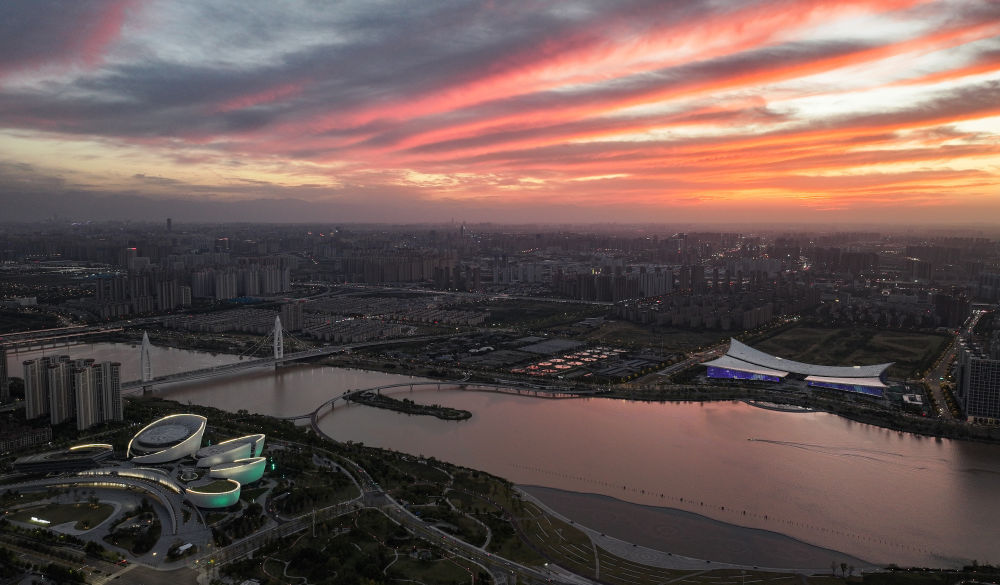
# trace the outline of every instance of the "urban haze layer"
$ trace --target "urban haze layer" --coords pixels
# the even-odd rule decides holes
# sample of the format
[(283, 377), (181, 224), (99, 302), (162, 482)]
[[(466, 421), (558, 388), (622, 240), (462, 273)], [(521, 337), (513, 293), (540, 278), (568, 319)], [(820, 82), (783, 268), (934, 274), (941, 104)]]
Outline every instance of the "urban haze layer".
[[(916, 229), (619, 225), (531, 225), (187, 224), (166, 219), (157, 223), (37, 223), (0, 226), (0, 507), (0, 583), (305, 583), (665, 583), (997, 582), (993, 495), (1000, 472), (1000, 243), (995, 233), (966, 229)], [(826, 491), (882, 494), (885, 500), (857, 498), (823, 509)], [(683, 472), (660, 446), (688, 454)], [(775, 428), (802, 428), (796, 439), (779, 440)], [(907, 513), (885, 509), (895, 499)]]

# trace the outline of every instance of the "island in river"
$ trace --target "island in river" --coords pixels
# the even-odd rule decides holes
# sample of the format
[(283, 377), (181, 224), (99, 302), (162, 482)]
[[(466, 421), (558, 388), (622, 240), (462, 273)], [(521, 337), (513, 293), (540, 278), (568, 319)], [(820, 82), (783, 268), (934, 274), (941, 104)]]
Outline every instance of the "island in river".
[(397, 399), (374, 392), (361, 392), (351, 396), (348, 400), (361, 404), (409, 414), (433, 416), (445, 420), (467, 420), (472, 417), (471, 411), (441, 406), (436, 404), (432, 405), (420, 404), (408, 399)]

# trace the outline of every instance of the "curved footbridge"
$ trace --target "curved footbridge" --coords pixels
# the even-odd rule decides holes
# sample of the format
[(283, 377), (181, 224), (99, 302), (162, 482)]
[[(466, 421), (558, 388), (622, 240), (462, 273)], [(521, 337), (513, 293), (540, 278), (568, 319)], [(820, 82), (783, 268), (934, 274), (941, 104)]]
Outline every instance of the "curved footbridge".
[(349, 390), (331, 398), (317, 406), (312, 412), (294, 416), (276, 417), (285, 420), (298, 420), (309, 419), (312, 430), (319, 436), (336, 441), (319, 428), (318, 421), (327, 409), (334, 410), (339, 400), (346, 404), (355, 396), (365, 393), (381, 393), (386, 390), (403, 389), (411, 390), (421, 387), (436, 387), (439, 391), (443, 387), (468, 391), (483, 392), (495, 392), (540, 398), (554, 399), (563, 398), (575, 398), (598, 395), (602, 389), (584, 389), (528, 384), (519, 384), (515, 382), (499, 381), (491, 383), (479, 382), (470, 383), (467, 376), (459, 380), (448, 381), (404, 382), (361, 389)]

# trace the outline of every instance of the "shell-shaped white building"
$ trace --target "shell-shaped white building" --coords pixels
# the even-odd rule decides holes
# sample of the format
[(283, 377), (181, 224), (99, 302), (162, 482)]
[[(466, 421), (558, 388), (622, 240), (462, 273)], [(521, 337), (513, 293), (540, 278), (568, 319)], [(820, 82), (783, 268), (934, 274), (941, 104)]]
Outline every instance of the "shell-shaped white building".
[(261, 479), (266, 469), (266, 458), (262, 457), (253, 457), (224, 463), (213, 466), (209, 469), (209, 476), (213, 478), (222, 479), (231, 479), (237, 481), (243, 485), (255, 482)]
[(195, 455), (198, 460), (197, 467), (211, 467), (223, 463), (254, 457), (259, 457), (264, 447), (265, 435), (261, 434), (256, 434), (227, 440), (201, 449)]
[(207, 418), (194, 414), (174, 414), (159, 419), (141, 429), (128, 444), (126, 455), (136, 464), (154, 464), (171, 462), (196, 453), (200, 447), (207, 423)]
[(184, 498), (199, 508), (224, 508), (236, 504), (240, 497), (241, 487), (240, 482), (230, 479), (222, 479), (200, 486), (194, 486), (186, 488)]

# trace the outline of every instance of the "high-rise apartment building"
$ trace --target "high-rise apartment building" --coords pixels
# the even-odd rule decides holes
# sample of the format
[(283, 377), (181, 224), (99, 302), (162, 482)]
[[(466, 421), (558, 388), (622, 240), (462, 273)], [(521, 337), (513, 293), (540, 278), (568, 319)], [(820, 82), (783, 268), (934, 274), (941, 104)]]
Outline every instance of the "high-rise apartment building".
[(76, 397), (77, 411), (76, 415), (77, 429), (82, 430), (102, 422), (100, 400), (97, 385), (97, 380), (92, 366), (88, 365), (83, 367), (75, 368), (73, 372), (74, 385)]
[(73, 375), (77, 405), (76, 422), (79, 431), (107, 421), (121, 421), (123, 417), (120, 390), (120, 362), (108, 362), (94, 363), (89, 360), (74, 370)]
[(81, 430), (102, 422), (123, 420), (120, 390), (120, 362), (94, 363), (93, 359), (71, 360), (69, 356), (53, 357), (44, 357), (23, 362), (26, 400), (26, 419), (34, 419), (48, 414), (52, 424), (57, 424), (76, 418), (77, 428)]
[(237, 288), (237, 276), (235, 271), (231, 270), (225, 270), (214, 272), (214, 283), (215, 299), (220, 300), (226, 300), (238, 297)]
[(1000, 423), (1000, 359), (989, 355), (974, 343), (968, 342), (966, 346), (961, 348), (959, 353), (957, 375), (957, 397), (968, 420), (993, 424)]
[(25, 417), (29, 420), (50, 414), (49, 366), (64, 359), (68, 362), (69, 356), (60, 356), (54, 359), (47, 356), (36, 359), (23, 361), (23, 374), (25, 394), (25, 404), (26, 408)]
[(123, 420), (123, 410), (121, 396), (120, 374), (121, 366), (120, 362), (102, 362), (96, 365), (98, 378), (98, 384), (102, 398), (101, 402), (102, 422)]
[(300, 331), (304, 326), (304, 312), (303, 314), (304, 301), (298, 300), (283, 303), (280, 308), (280, 317), (283, 328), (288, 331)]
[(0, 346), (0, 403), (4, 403), (10, 400), (9, 380), (7, 364), (6, 348), (4, 346)]
[(68, 356), (59, 356), (64, 359), (49, 363), (47, 370), (47, 380), (49, 400), (49, 412), (51, 424), (57, 424), (67, 421), (75, 416), (76, 406), (76, 397), (72, 387), (72, 371), (74, 364), (68, 360)]

